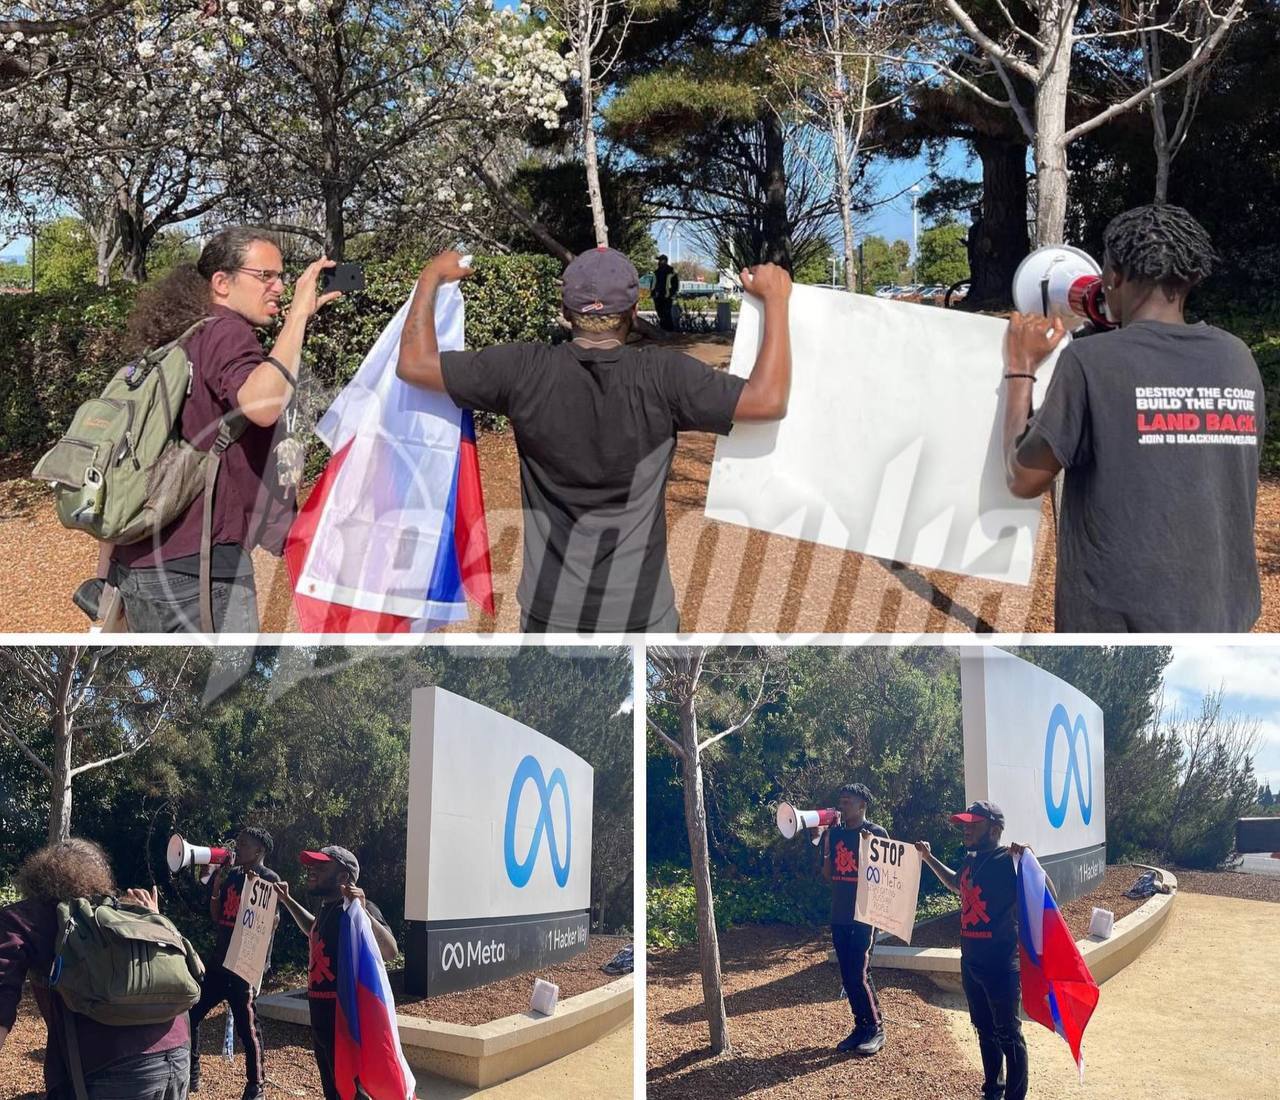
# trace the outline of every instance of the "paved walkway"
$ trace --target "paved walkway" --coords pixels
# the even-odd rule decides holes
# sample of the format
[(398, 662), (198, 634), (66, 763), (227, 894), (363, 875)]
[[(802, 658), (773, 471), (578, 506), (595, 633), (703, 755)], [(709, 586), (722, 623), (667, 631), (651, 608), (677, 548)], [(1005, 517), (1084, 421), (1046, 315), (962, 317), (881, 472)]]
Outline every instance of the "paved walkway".
[(487, 1089), (478, 1090), (434, 1076), (418, 1076), (416, 1096), (433, 1100), (455, 1100), (480, 1095), (493, 1100), (595, 1100), (606, 1097), (612, 1100), (626, 1100), (633, 1095), (633, 1026), (628, 1024), (587, 1047), (530, 1072)]
[[(1081, 1087), (1066, 1043), (1036, 1023), (1024, 1023), (1032, 1069), (1030, 1096), (1034, 1100), (1129, 1100), (1139, 1097), (1158, 1097), (1162, 1100), (1253, 1100), (1273, 1094), (1280, 1077), (1280, 907), (1273, 903), (1181, 893), (1161, 937), (1133, 963), (1103, 985), (1100, 1001), (1084, 1037), (1085, 1081)], [(978, 1066), (978, 1047), (960, 1002), (947, 1003), (949, 1020), (966, 1057)]]

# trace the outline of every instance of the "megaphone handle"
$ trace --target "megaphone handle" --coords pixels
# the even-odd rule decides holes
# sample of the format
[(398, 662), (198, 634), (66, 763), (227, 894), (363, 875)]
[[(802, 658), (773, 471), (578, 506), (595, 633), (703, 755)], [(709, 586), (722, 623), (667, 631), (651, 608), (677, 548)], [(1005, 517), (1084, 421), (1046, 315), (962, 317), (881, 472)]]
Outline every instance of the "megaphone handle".
[(1042, 279), (1040, 284), (1042, 301), (1042, 311), (1047, 318), (1050, 312), (1049, 293), (1049, 279), (1047, 273)]

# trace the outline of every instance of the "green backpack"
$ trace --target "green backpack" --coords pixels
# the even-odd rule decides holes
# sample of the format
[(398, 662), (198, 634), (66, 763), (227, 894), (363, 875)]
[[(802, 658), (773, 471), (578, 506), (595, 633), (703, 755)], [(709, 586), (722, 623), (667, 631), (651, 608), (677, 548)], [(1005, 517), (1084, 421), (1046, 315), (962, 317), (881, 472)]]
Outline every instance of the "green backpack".
[(59, 933), (48, 986), (59, 994), (67, 1009), (106, 1025), (121, 1026), (165, 1023), (188, 1011), (199, 999), (203, 965), (191, 945), (167, 918), (137, 906), (121, 904), (114, 896), (80, 898), (58, 904)]
[(244, 426), (240, 417), (224, 417), (212, 450), (200, 450), (181, 437), (180, 413), (192, 386), (193, 368), (184, 344), (209, 318), (202, 318), (171, 342), (142, 356), (115, 373), (100, 397), (84, 402), (77, 410), (66, 433), (38, 462), (31, 476), (54, 487), (58, 518), (65, 528), (87, 532), (105, 543), (128, 544), (151, 536), (182, 514), (202, 490), (206, 493), (204, 542), (209, 542), (213, 489), (221, 456)]

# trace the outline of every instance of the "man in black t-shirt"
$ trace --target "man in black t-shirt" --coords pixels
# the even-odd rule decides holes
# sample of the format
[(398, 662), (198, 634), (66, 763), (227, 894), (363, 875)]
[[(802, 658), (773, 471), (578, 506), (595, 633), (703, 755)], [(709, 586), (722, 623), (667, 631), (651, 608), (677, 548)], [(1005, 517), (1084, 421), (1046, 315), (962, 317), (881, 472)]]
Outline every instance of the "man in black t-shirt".
[(666, 255), (658, 255), (658, 262), (653, 275), (652, 295), (660, 327), (666, 331), (674, 331), (675, 327), (672, 306), (679, 287), (679, 276), (670, 265)]
[(524, 632), (675, 632), (680, 626), (667, 561), (665, 492), (679, 431), (694, 430), (728, 434), (736, 421), (776, 421), (786, 414), (791, 370), (787, 311), (791, 282), (786, 270), (767, 263), (741, 272), (745, 291), (764, 300), (762, 344), (747, 380), (716, 370), (668, 346), (628, 347), (638, 299), (638, 275), (627, 257), (603, 247), (579, 255), (563, 273), (563, 302), (573, 339), (557, 346), (529, 343), (440, 353), (435, 337), (435, 298), (440, 284), (469, 276), (456, 251), (440, 254), (422, 271), (401, 337), (397, 373), (401, 380), (445, 393), (460, 406), (500, 413), (512, 421), (520, 462), (525, 551), (518, 593)]
[(822, 875), (832, 886), (831, 903), (832, 940), (837, 956), (843, 985), (855, 1022), (853, 1029), (837, 1046), (837, 1050), (865, 1057), (878, 1053), (886, 1039), (878, 1001), (870, 970), (875, 928), (853, 918), (859, 875), (859, 841), (863, 832), (888, 839), (887, 830), (865, 818), (871, 794), (864, 784), (852, 784), (840, 788), (837, 805), (841, 816), (839, 825), (827, 829), (823, 837)]
[(1107, 314), (1120, 328), (1073, 342), (1062, 351), (1041, 408), (1030, 415), (1035, 372), (1066, 335), (1061, 320), (1014, 314), (1007, 337), (1003, 440), (1008, 482), (1013, 495), (1033, 499), (1049, 489), (1058, 471), (1065, 471), (1059, 527), (1054, 621), (1058, 632), (1248, 632), (1261, 610), (1254, 533), (1258, 467), (1265, 426), (1265, 394), (1254, 357), (1239, 339), (1207, 324), (1185, 322), (1187, 294), (1211, 271), (1215, 256), (1207, 234), (1184, 209), (1165, 205), (1133, 209), (1115, 218), (1106, 228), (1103, 279)]
[[(330, 845), (319, 850), (301, 852), (300, 860), (307, 868), (306, 894), (322, 903), (314, 916), (291, 896), (286, 881), (276, 886), (282, 903), (309, 940), (308, 1000), (314, 1052), (326, 1100), (341, 1100), (335, 1081), (334, 1056), (340, 923), (344, 900), (359, 900), (369, 917), (373, 935), (384, 961), (389, 963), (398, 953), (397, 943), (379, 908), (355, 885), (360, 869), (356, 856), (344, 847)], [(357, 1086), (356, 1097), (367, 1099), (367, 1094)]]
[(972, 1023), (977, 1034), (984, 1073), (983, 1100), (1023, 1100), (1028, 1090), (1028, 1058), (1019, 1015), (1021, 997), (1019, 968), (1017, 871), (1013, 857), (1027, 850), (1025, 845), (1011, 843), (1007, 848), (999, 845), (1005, 822), (1002, 810), (990, 801), (976, 801), (964, 811), (951, 816), (952, 821), (963, 826), (966, 854), (958, 872), (941, 863), (932, 853), (928, 841), (917, 841), (916, 846), (924, 861), (948, 889), (960, 896), (961, 977)]
[[(191, 1047), (189, 1092), (197, 1092), (200, 1087), (199, 1025), (211, 1010), (224, 1001), (229, 1005), (237, 1035), (245, 1052), (246, 1082), (241, 1100), (261, 1100), (265, 1081), (264, 1048), (255, 1002), (256, 992), (244, 979), (223, 965), (237, 920), (247, 874), (252, 873), (272, 883), (279, 882), (279, 875), (264, 864), (273, 847), (272, 837), (264, 828), (246, 827), (237, 836), (235, 863), (232, 867), (220, 866), (210, 886), (210, 915), (215, 925), (215, 944), (202, 981), (200, 998), (189, 1014)], [(270, 964), (270, 951), (268, 947), (267, 969)]]

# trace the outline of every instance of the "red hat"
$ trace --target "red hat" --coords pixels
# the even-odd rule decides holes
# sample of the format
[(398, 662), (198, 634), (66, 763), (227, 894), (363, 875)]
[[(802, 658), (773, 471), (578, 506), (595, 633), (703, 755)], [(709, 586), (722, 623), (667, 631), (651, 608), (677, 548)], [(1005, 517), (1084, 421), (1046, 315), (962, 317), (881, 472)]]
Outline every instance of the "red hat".
[(350, 874), (353, 884), (359, 877), (359, 864), (357, 858), (348, 850), (340, 846), (333, 845), (325, 847), (318, 851), (303, 851), (300, 855), (300, 861), (305, 865), (321, 865), (331, 863), (336, 863), (345, 868)]
[(965, 811), (951, 815), (949, 819), (953, 822), (964, 824), (982, 821), (990, 821), (1002, 827), (1006, 824), (1003, 812), (993, 803), (982, 799), (971, 804)]

